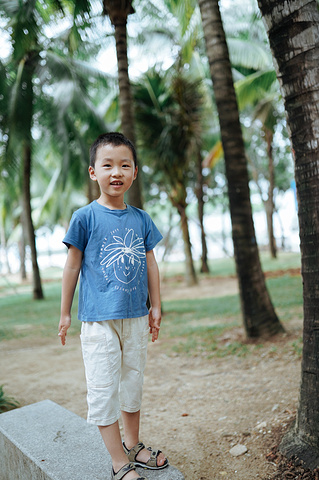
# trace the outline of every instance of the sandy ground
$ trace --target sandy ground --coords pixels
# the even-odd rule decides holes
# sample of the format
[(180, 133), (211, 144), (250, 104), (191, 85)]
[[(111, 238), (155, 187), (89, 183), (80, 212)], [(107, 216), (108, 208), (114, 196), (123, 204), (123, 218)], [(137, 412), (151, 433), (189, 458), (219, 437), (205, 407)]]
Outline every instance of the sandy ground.
[[(272, 341), (265, 341), (257, 354), (250, 354), (245, 357), (230, 356), (223, 358), (193, 357), (171, 353), (161, 340), (149, 346), (142, 410), (141, 439), (146, 443), (162, 449), (169, 458), (170, 462), (182, 471), (186, 480), (243, 480), (271, 478), (276, 469), (275, 463), (266, 458), (272, 447), (278, 442), (279, 434), (294, 417), (298, 398), (300, 374), (300, 360), (291, 347), (292, 342), (301, 336), (301, 321), (297, 319), (290, 322), (288, 332)], [(1, 342), (1, 384), (5, 384), (5, 392), (19, 401), (22, 406), (43, 400), (49, 399), (85, 418), (86, 414), (86, 388), (79, 339), (70, 336), (65, 347), (60, 346), (58, 338), (26, 338)], [(203, 280), (199, 286), (191, 289), (163, 284), (162, 297), (168, 299), (174, 289), (174, 298), (196, 298), (237, 292), (236, 278)], [(239, 443), (247, 448), (246, 453), (237, 457), (231, 456), (230, 449)], [(235, 329), (232, 333), (239, 341), (244, 339), (243, 329)]]

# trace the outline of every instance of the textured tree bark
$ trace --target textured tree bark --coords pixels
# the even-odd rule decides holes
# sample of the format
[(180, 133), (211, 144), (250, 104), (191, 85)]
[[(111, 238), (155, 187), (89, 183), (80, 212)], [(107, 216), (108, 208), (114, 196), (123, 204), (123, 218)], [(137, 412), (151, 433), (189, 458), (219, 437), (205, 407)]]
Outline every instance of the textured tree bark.
[(192, 254), (192, 250), (190, 238), (189, 231), (188, 219), (186, 211), (187, 206), (186, 197), (187, 193), (183, 182), (179, 182), (178, 188), (174, 187), (173, 186), (169, 197), (173, 206), (176, 208), (180, 216), (182, 233), (184, 246), (185, 260), (186, 270), (185, 274), (186, 282), (187, 286), (192, 286), (197, 284), (197, 277), (194, 265)]
[(198, 216), (200, 225), (201, 235), (201, 244), (202, 248), (201, 261), (201, 270), (200, 268), (201, 273), (209, 273), (208, 256), (205, 228), (204, 227), (204, 209), (203, 186), (202, 161), (200, 149), (198, 149), (197, 157), (198, 175), (196, 193), (198, 204)]
[(186, 207), (179, 205), (178, 209), (181, 219), (181, 227), (183, 236), (184, 244), (184, 248), (186, 263), (186, 273), (185, 277), (187, 286), (192, 286), (197, 284), (197, 278), (192, 257), (191, 244), (189, 233), (188, 219), (186, 213)]
[(274, 210), (274, 196), (275, 178), (275, 174), (273, 156), (273, 149), (272, 147), (273, 135), (271, 131), (266, 129), (265, 134), (266, 134), (267, 150), (268, 160), (269, 182), (268, 195), (268, 199), (265, 203), (266, 214), (267, 218), (267, 224), (269, 244), (270, 251), (272, 258), (277, 258), (277, 249), (276, 240), (274, 234), (274, 226), (273, 222)]
[(248, 337), (268, 336), (283, 331), (283, 327), (279, 321), (269, 296), (261, 266), (254, 228), (250, 198), (247, 163), (239, 117), (238, 107), (233, 82), (228, 50), (217, 0), (199, 0), (207, 53), (219, 117), (222, 141), (225, 159), (232, 228), (232, 234), (244, 324)]
[[(129, 14), (134, 13), (132, 6), (132, 0), (104, 0), (104, 11), (109, 17), (115, 29), (116, 52), (117, 56), (118, 70), (119, 96), (120, 105), (121, 125), (122, 133), (135, 144), (135, 140), (133, 99), (131, 91), (131, 87), (128, 70), (127, 43), (127, 18)], [(138, 208), (143, 208), (143, 204), (141, 192), (141, 184), (139, 174), (128, 192), (129, 203)]]
[(23, 203), (22, 200), (20, 202), (22, 207), (22, 211), (20, 217), (21, 230), (21, 234), (19, 242), (19, 246), (20, 268), (20, 274), (22, 281), (26, 280), (27, 278), (26, 265), (26, 236), (27, 238), (26, 229), (24, 215)]
[(294, 455), (305, 462), (306, 466), (313, 469), (319, 466), (319, 290), (319, 139), (319, 15), (316, 0), (311, 0), (257, 0), (268, 30), (268, 34), (285, 105), (295, 159), (295, 174), (298, 204), (298, 212), (300, 232), (301, 267), (303, 285), (304, 323), (302, 368), (299, 404), (296, 423), (282, 441), (281, 450), (288, 456)]
[(40, 272), (37, 260), (36, 239), (32, 218), (30, 185), (31, 179), (31, 148), (28, 142), (24, 145), (23, 152), (23, 208), (24, 212), (29, 245), (31, 250), (32, 269), (33, 275), (33, 299), (40, 300), (44, 298), (41, 281)]
[(36, 240), (34, 227), (32, 218), (31, 195), (31, 180), (32, 158), (31, 144), (32, 140), (32, 135), (31, 131), (32, 127), (33, 103), (34, 99), (32, 79), (34, 71), (33, 55), (32, 51), (24, 60), (24, 66), (22, 74), (21, 85), (24, 85), (23, 92), (24, 103), (23, 105), (24, 111), (22, 117), (25, 124), (23, 127), (23, 139), (21, 140), (22, 148), (22, 194), (23, 212), (25, 223), (27, 238), (31, 251), (33, 286), (33, 299), (40, 300), (44, 298), (42, 287), (40, 272), (37, 259)]
[(5, 258), (4, 262), (8, 272), (10, 274), (12, 273), (11, 270), (8, 254), (7, 241), (5, 229), (5, 220), (6, 219), (2, 218), (0, 220), (0, 244), (3, 249), (4, 257)]

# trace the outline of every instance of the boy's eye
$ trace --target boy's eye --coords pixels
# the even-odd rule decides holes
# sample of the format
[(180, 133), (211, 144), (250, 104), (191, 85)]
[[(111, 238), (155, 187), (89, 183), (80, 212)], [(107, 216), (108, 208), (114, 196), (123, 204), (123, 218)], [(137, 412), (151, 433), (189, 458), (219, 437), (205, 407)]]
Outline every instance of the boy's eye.
[(129, 164), (123, 164), (123, 168), (129, 168), (132, 166)]

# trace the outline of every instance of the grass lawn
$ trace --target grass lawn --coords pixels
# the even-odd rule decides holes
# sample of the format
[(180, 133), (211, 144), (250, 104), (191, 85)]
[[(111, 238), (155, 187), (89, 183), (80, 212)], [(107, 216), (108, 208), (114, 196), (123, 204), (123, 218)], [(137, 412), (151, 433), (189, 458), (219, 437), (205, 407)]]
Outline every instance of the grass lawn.
[[(229, 332), (235, 329), (242, 328), (242, 318), (240, 308), (239, 295), (230, 295), (228, 296), (190, 300), (168, 301), (163, 303), (163, 309), (165, 313), (163, 320), (163, 331), (168, 338), (174, 339), (172, 350), (181, 353), (196, 354), (201, 353), (220, 356), (229, 354), (244, 355), (260, 346), (255, 341), (250, 344), (241, 340), (231, 339)], [(267, 285), (276, 311), (284, 327), (293, 318), (302, 318), (302, 282), (299, 276), (284, 275), (276, 278), (268, 278)], [(299, 356), (301, 352), (301, 339), (293, 347)]]
[[(239, 299), (238, 295), (228, 295), (217, 298), (187, 299), (163, 302), (163, 328), (161, 332), (161, 338), (167, 341), (167, 348), (174, 351), (195, 354), (202, 352), (208, 355), (217, 355), (221, 356), (229, 354), (244, 355), (258, 346), (235, 340), (226, 342), (221, 340), (229, 332), (242, 326), (242, 322)], [(2, 277), (0, 285), (0, 340), (38, 335), (52, 337), (57, 335), (60, 307), (60, 300), (61, 282), (56, 280), (59, 275), (55, 272), (51, 272), (52, 281), (44, 281), (45, 300), (33, 301), (30, 286), (8, 283)], [(282, 270), (288, 272), (277, 277), (267, 279), (267, 285), (278, 315), (283, 325), (293, 318), (302, 318), (302, 285), (300, 276), (288, 275), (290, 269), (300, 268), (300, 256), (295, 254), (281, 254), (278, 260), (269, 259), (269, 254), (262, 257), (264, 271)], [(225, 276), (234, 274), (234, 264), (233, 259), (222, 259), (212, 262), (212, 276)], [(80, 323), (77, 319), (77, 297), (73, 309), (73, 322), (69, 335), (80, 334)], [(170, 265), (170, 275), (180, 275), (180, 265), (176, 264), (175, 269)], [(300, 344), (294, 347), (300, 352)], [(46, 271), (46, 277), (51, 276)]]
[[(57, 335), (60, 312), (61, 282), (50, 282), (44, 283), (43, 287), (45, 298), (44, 300), (34, 301), (32, 297), (31, 289), (13, 294), (0, 297), (0, 309), (1, 313), (0, 322), (0, 340), (13, 338), (24, 337), (30, 335), (39, 335), (50, 336)], [(80, 323), (77, 319), (77, 299), (76, 297), (72, 311), (74, 320), (72, 327), (72, 333), (79, 333), (80, 329)]]
[[(299, 253), (291, 252), (280, 252), (277, 259), (271, 258), (269, 252), (261, 252), (260, 255), (261, 264), (264, 272), (300, 268), (301, 261)], [(224, 276), (235, 275), (236, 271), (235, 262), (233, 258), (217, 258), (219, 259), (210, 260), (209, 265), (211, 272), (210, 276)], [(172, 262), (168, 263), (164, 262), (161, 266), (161, 270), (166, 278), (167, 277), (178, 275), (183, 275), (185, 270), (184, 263), (182, 262)], [(195, 261), (195, 265), (197, 272), (199, 269), (199, 263)]]

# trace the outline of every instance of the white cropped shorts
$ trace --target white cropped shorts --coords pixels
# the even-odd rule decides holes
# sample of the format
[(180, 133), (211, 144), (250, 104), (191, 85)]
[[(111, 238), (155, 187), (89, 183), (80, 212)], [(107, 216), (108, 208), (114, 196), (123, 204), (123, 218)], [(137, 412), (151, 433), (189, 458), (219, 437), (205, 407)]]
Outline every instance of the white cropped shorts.
[(148, 316), (128, 319), (110, 320), (99, 322), (82, 322), (81, 335), (82, 354), (84, 362), (87, 386), (87, 394), (88, 412), (87, 421), (95, 425), (104, 426), (114, 424), (120, 417), (121, 411), (133, 413), (139, 411), (141, 407), (144, 372), (146, 363), (148, 336), (149, 335)]

